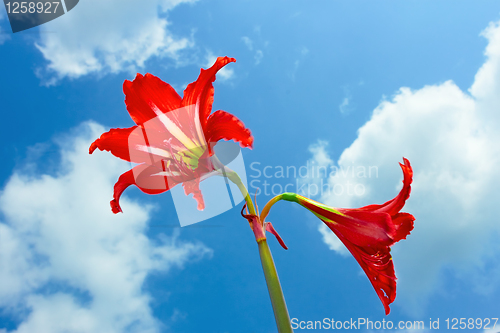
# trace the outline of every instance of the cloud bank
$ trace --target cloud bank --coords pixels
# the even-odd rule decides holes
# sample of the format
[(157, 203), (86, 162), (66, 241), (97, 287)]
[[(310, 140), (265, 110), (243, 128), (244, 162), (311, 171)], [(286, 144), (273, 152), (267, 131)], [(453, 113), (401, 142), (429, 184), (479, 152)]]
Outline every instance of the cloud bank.
[(184, 49), (193, 45), (191, 38), (177, 37), (168, 30), (169, 23), (165, 17), (167, 13), (180, 4), (185, 3), (192, 3), (196, 0), (158, 0), (137, 2), (132, 0), (88, 0), (82, 1), (71, 11), (57, 19), (40, 26), (40, 39), (36, 46), (48, 62), (47, 66), (38, 73), (49, 85), (62, 78), (76, 78), (93, 73), (101, 75), (108, 73), (115, 73), (123, 71), (133, 71), (144, 66), (145, 62), (154, 57), (166, 57), (176, 61), (180, 60), (179, 52)]
[[(118, 176), (128, 165), (108, 154), (87, 155), (90, 142), (104, 131), (103, 127), (94, 123), (85, 123), (77, 132), (60, 140), (60, 163), (54, 174), (39, 174), (36, 167), (28, 166), (13, 174), (0, 194), (0, 303), (3, 312), (15, 317), (19, 323), (15, 333), (40, 332), (161, 332), (165, 325), (153, 316), (150, 304), (152, 296), (142, 288), (146, 278), (150, 272), (167, 272), (173, 268), (181, 268), (188, 262), (211, 254), (210, 250), (200, 244), (179, 241), (178, 233), (158, 239), (150, 239), (145, 235), (151, 207), (146, 207), (124, 197), (127, 214), (114, 215), (110, 212), (109, 201), (113, 185)], [(50, 163), (38, 159), (35, 163)]]
[[(323, 193), (319, 199), (323, 202), (338, 207), (358, 207), (374, 203), (382, 203), (394, 197), (401, 188), (402, 174), (397, 162), (402, 162), (402, 155), (411, 161), (415, 173), (411, 196), (403, 211), (410, 212), (416, 217), (415, 228), (407, 240), (397, 244), (393, 253), (399, 282), (396, 303), (413, 315), (418, 316), (424, 308), (429, 296), (444, 283), (446, 274), (450, 274), (466, 283), (479, 294), (486, 294), (499, 287), (500, 261), (496, 255), (499, 251), (500, 224), (496, 212), (498, 204), (500, 178), (497, 171), (500, 160), (499, 136), (500, 115), (497, 108), (500, 103), (500, 23), (493, 23), (481, 34), (489, 40), (485, 53), (486, 60), (477, 73), (473, 84), (467, 93), (451, 81), (427, 86), (417, 90), (402, 87), (390, 100), (382, 102), (374, 111), (369, 121), (359, 129), (357, 138), (340, 156), (336, 164), (330, 163), (331, 170), (345, 170), (330, 173), (327, 181), (329, 190), (352, 187), (349, 194), (332, 191)], [(345, 252), (338, 240), (321, 225), (320, 230), (327, 245), (333, 250)], [(316, 145), (312, 160), (329, 161), (329, 157), (324, 144)], [(375, 166), (377, 172), (369, 176), (366, 171)]]

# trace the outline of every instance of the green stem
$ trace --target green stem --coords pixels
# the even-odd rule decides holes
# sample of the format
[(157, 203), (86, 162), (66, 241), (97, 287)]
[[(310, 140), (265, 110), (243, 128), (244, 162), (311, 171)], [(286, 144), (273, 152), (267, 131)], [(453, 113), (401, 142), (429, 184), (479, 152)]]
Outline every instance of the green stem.
[(257, 213), (256, 211), (250, 195), (248, 191), (237, 173), (233, 171), (234, 172), (231, 172), (227, 173), (227, 177), (235, 184), (237, 185), (245, 200), (247, 204), (247, 206), (251, 215), (256, 215)]
[[(257, 240), (261, 261), (271, 301), (278, 330), (279, 333), (289, 333), (293, 332), (286, 304), (278, 276), (274, 263), (266, 238), (262, 238)], [(250, 195), (236, 172), (226, 170), (226, 175), (233, 183), (237, 185), (244, 197), (251, 215), (257, 215), (255, 208)], [(263, 224), (264, 220), (260, 220), (260, 225), (253, 225), (253, 228), (263, 228)]]
[(262, 265), (268, 289), (274, 313), (275, 319), (279, 333), (286, 333), (293, 332), (286, 304), (280, 283), (271, 253), (268, 245), (266, 239), (263, 239), (258, 242), (259, 251)]
[[(283, 193), (272, 198), (264, 207), (260, 215), (260, 220), (263, 221), (264, 221), (267, 216), (268, 215), (271, 208), (275, 203), (283, 199)], [(287, 194), (286, 192), (285, 194)]]

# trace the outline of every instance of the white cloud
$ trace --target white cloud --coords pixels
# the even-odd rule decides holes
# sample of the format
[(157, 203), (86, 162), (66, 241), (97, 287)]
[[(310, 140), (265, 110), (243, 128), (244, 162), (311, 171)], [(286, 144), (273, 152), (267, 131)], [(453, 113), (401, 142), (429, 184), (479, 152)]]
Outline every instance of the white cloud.
[(253, 42), (249, 37), (245, 36), (244, 36), (241, 38), (242, 40), (250, 51), (254, 50), (253, 49)]
[(328, 145), (328, 142), (323, 140), (319, 140), (316, 144), (311, 145), (308, 150), (313, 156), (313, 160), (317, 166), (321, 167), (326, 166), (327, 166), (333, 163), (333, 161), (330, 157), (326, 149), (327, 149)]
[[(320, 139), (318, 142), (310, 146), (308, 150), (313, 156), (307, 163), (307, 173), (304, 177), (300, 178), (298, 183), (300, 186), (304, 185), (306, 186), (300, 188), (306, 193), (298, 193), (310, 197), (311, 197), (320, 193), (323, 186), (325, 177), (330, 173), (329, 168), (334, 162), (330, 157), (327, 151), (328, 146), (328, 142)], [(319, 230), (323, 237), (323, 240), (331, 250), (334, 250), (343, 255), (349, 254), (348, 250), (336, 236), (324, 224), (320, 224)]]
[(254, 57), (255, 61), (255, 65), (259, 65), (263, 58), (264, 54), (263, 54), (262, 50), (256, 50), (255, 56)]
[(344, 90), (344, 97), (342, 101), (339, 105), (339, 110), (342, 115), (346, 115), (350, 113), (353, 109), (351, 102), (352, 98), (349, 87), (345, 85)]
[[(230, 66), (230, 65), (221, 69), (217, 74), (217, 79), (220, 81), (226, 81), (234, 77), (234, 70), (228, 66)], [(206, 61), (203, 67), (208, 68), (212, 66), (215, 62), (217, 58), (211, 51), (209, 51), (206, 56)]]
[(339, 109), (342, 114), (345, 114), (349, 112), (349, 97), (345, 97), (342, 102), (339, 106)]
[[(300, 183), (314, 184), (317, 186), (321, 186), (321, 182), (323, 177), (327, 176), (328, 172), (327, 167), (333, 163), (333, 161), (328, 154), (327, 150), (328, 146), (328, 142), (323, 140), (318, 140), (318, 142), (309, 146), (308, 150), (312, 154), (313, 158), (308, 161), (307, 166), (307, 174), (300, 179)], [(312, 187), (309, 188), (304, 190), (308, 192), (308, 193), (313, 191)]]
[[(498, 23), (490, 25), (483, 34), (489, 42), (486, 52), (487, 60), (478, 72), (469, 94), (463, 91), (451, 81), (436, 85), (429, 85), (417, 90), (402, 87), (390, 101), (383, 101), (375, 110), (370, 120), (359, 129), (358, 137), (341, 155), (335, 167), (353, 172), (338, 172), (331, 175), (328, 180), (331, 188), (345, 189), (344, 193), (324, 193), (319, 200), (337, 207), (357, 207), (374, 203), (382, 203), (394, 197), (401, 188), (402, 173), (397, 164), (404, 156), (410, 160), (415, 172), (411, 196), (403, 211), (412, 213), (416, 218), (414, 231), (407, 239), (395, 245), (394, 258), (399, 283), (396, 304), (416, 316), (423, 311), (429, 295), (445, 283), (445, 270), (469, 285), (472, 289), (481, 294), (486, 294), (499, 287), (500, 261), (494, 253), (499, 253), (500, 225), (497, 212), (500, 183), (498, 168), (500, 161), (499, 135), (500, 75), (500, 27)], [(378, 171), (369, 175), (366, 171), (372, 167)], [(324, 157), (325, 152), (313, 153), (313, 160), (319, 154)], [(327, 238), (328, 247), (338, 250)], [(350, 185), (352, 193), (347, 193)], [(326, 234), (322, 226), (321, 233)]]
[[(264, 42), (265, 43), (259, 42), (255, 43), (252, 39), (247, 36), (244, 36), (241, 38), (244, 43), (248, 49), (249, 51), (253, 52), (255, 48), (254, 60), (254, 64), (258, 66), (261, 62), (264, 56), (264, 52), (262, 50), (259, 46), (255, 46), (255, 44), (259, 44), (264, 47), (264, 48), (268, 46), (269, 42), (268, 41)], [(261, 40), (261, 29), (259, 25), (254, 28), (254, 32), (257, 36), (257, 40)]]
[(167, 29), (168, 23), (164, 17), (166, 13), (181, 3), (190, 3), (196, 0), (159, 0), (138, 2), (131, 0), (87, 0), (80, 1), (76, 7), (63, 16), (41, 26), (40, 40), (36, 45), (48, 62), (47, 68), (37, 73), (50, 84), (64, 77), (74, 78), (93, 73), (100, 75), (125, 71), (133, 71), (144, 66), (145, 62), (153, 57), (168, 57), (174, 60), (180, 60), (179, 51), (193, 45), (191, 38), (182, 38), (175, 36)]
[(23, 170), (14, 173), (0, 194), (0, 212), (3, 219), (0, 223), (0, 304), (4, 311), (20, 319), (21, 323), (14, 332), (20, 333), (29, 332), (159, 332), (163, 324), (153, 316), (150, 304), (152, 297), (142, 287), (148, 274), (154, 271), (166, 271), (175, 267), (182, 268), (186, 262), (210, 255), (211, 251), (201, 244), (181, 242), (176, 232), (171, 236), (163, 236), (157, 240), (150, 239), (145, 235), (151, 207), (145, 207), (125, 197), (122, 201), (126, 213), (114, 215), (110, 211), (109, 202), (113, 185), (120, 173), (128, 168), (128, 163), (121, 161), (109, 154), (88, 154), (89, 143), (104, 131), (103, 127), (94, 123), (86, 123), (74, 134), (60, 140), (61, 161), (57, 172), (52, 175)]
[(301, 64), (306, 58), (309, 53), (310, 52), (308, 48), (304, 46), (301, 46), (301, 47), (297, 49), (298, 57), (294, 62), (292, 71), (291, 71), (289, 75), (292, 81), (295, 81), (297, 71), (298, 71)]

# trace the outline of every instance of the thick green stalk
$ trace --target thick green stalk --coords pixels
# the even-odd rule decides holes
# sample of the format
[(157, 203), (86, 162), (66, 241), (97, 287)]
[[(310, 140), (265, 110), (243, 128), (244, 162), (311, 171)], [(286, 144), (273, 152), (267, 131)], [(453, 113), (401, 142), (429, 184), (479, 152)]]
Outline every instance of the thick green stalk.
[[(260, 224), (251, 224), (253, 229), (258, 228), (262, 230), (254, 230), (259, 249), (260, 257), (270, 297), (278, 330), (279, 333), (289, 333), (293, 332), (286, 304), (278, 276), (270, 250), (265, 237), (265, 233), (263, 224), (264, 220), (258, 220)], [(237, 185), (245, 199), (250, 215), (257, 215), (255, 208), (250, 195), (236, 172), (226, 170), (226, 175), (233, 183)], [(257, 237), (261, 234), (264, 237)]]
[(273, 309), (275, 318), (279, 333), (288, 333), (293, 332), (286, 304), (277, 273), (271, 253), (266, 239), (263, 239), (258, 242), (259, 251), (263, 269), (268, 289)]

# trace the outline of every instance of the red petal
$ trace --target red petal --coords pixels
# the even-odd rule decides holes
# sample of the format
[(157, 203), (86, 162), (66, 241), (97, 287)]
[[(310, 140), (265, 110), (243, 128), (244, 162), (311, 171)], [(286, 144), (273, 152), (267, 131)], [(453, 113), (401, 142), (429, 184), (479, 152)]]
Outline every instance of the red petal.
[(203, 211), (205, 207), (204, 201), (203, 198), (201, 191), (199, 187), (200, 180), (198, 179), (192, 179), (194, 180), (184, 181), (183, 184), (184, 190), (186, 195), (193, 194), (193, 198), (197, 201), (197, 209), (201, 211)]
[(233, 140), (240, 143), (241, 148), (249, 147), (252, 148), (254, 138), (251, 134), (250, 130), (246, 128), (242, 121), (241, 121), (236, 117), (229, 113), (219, 110), (209, 116), (206, 126), (205, 135), (210, 148), (213, 146), (209, 143), (215, 143), (222, 139), (227, 140)]
[(403, 158), (404, 162), (404, 165), (400, 163), (402, 169), (404, 174), (403, 187), (399, 194), (393, 199), (381, 205), (371, 205), (359, 208), (358, 210), (382, 212), (389, 213), (392, 217), (399, 212), (403, 207), (406, 201), (410, 197), (412, 179), (413, 175), (413, 171), (409, 161), (405, 158)]
[[(176, 158), (175, 153), (179, 154), (188, 149), (172, 134), (159, 117), (156, 117), (144, 123), (140, 126), (122, 129), (113, 129), (101, 135), (101, 137), (93, 142), (89, 149), (89, 153), (93, 153), (97, 149), (109, 151), (114, 155), (125, 160), (136, 163), (153, 165), (162, 160), (166, 161)], [(169, 113), (165, 116), (179, 127), (190, 140), (198, 140), (196, 129), (191, 128), (185, 123), (191, 120), (194, 124), (194, 120), (195, 112), (186, 107)]]
[[(167, 161), (168, 157), (156, 154), (154, 150), (160, 146), (157, 136), (161, 136), (150, 130), (149, 131), (148, 136), (144, 128), (138, 126), (134, 126), (129, 128), (116, 128), (102, 134), (101, 137), (94, 141), (89, 148), (89, 153), (92, 154), (96, 149), (109, 151), (115, 156), (130, 162), (139, 163), (144, 163), (152, 165), (163, 159)], [(159, 150), (168, 152), (168, 145), (162, 144)], [(138, 148), (143, 147), (143, 150)], [(164, 134), (163, 138), (167, 136)]]
[(115, 185), (114, 188), (113, 200), (110, 202), (113, 213), (122, 212), (119, 202), (121, 195), (125, 189), (132, 185), (136, 186), (145, 193), (150, 194), (158, 194), (167, 191), (177, 184), (173, 178), (162, 175), (158, 175), (162, 170), (155, 166), (144, 165), (139, 165), (121, 175)]
[(208, 117), (212, 110), (213, 99), (214, 91), (212, 83), (216, 78), (216, 73), (228, 63), (237, 61), (233, 58), (225, 57), (218, 57), (213, 66), (207, 69), (202, 69), (198, 78), (195, 82), (189, 84), (184, 91), (184, 96), (182, 102), (182, 106), (186, 106), (195, 104), (199, 101), (200, 122), (204, 130)]
[(415, 220), (414, 216), (408, 213), (399, 213), (392, 217), (392, 221), (396, 229), (396, 234), (394, 240), (396, 242), (402, 239), (406, 239), (406, 236), (410, 234), (414, 227), (414, 220)]
[(267, 231), (271, 233), (275, 236), (281, 246), (286, 250), (288, 249), (284, 242), (271, 223), (272, 222), (266, 222), (265, 225), (266, 232)]
[(362, 212), (345, 209), (339, 209), (340, 212), (347, 216), (334, 216), (335, 228), (338, 230), (352, 242), (357, 245), (378, 248), (385, 246), (391, 246), (394, 242), (394, 237), (396, 230), (389, 214), (385, 213)]
[(333, 212), (320, 206), (314, 205), (312, 200), (300, 200), (300, 204), (316, 214), (332, 228), (330, 224), (339, 232), (340, 232), (352, 242), (357, 245), (377, 248), (391, 245), (394, 243), (393, 238), (396, 232), (396, 230), (392, 222), (389, 214), (385, 213), (381, 213), (367, 212), (348, 209), (338, 209), (338, 213)]
[(89, 153), (92, 154), (96, 149), (109, 151), (115, 156), (125, 160), (130, 161), (129, 142), (129, 137), (138, 126), (134, 126), (129, 128), (116, 128), (104, 133), (96, 140), (92, 143), (89, 149)]
[(144, 75), (138, 74), (132, 82), (127, 80), (123, 83), (123, 90), (126, 96), (125, 101), (129, 113), (131, 117), (137, 125), (141, 125), (145, 122), (157, 116), (155, 109), (165, 113), (180, 107), (181, 102), (181, 98), (171, 86), (152, 74), (148, 74)]
[(389, 305), (393, 302), (396, 296), (396, 280), (392, 258), (390, 254), (390, 248), (387, 246), (380, 248), (376, 251), (369, 247), (357, 246), (341, 233), (335, 229), (335, 225), (324, 221), (327, 225), (337, 236), (351, 253), (357, 261), (367, 276), (384, 306), (386, 316), (390, 311)]

